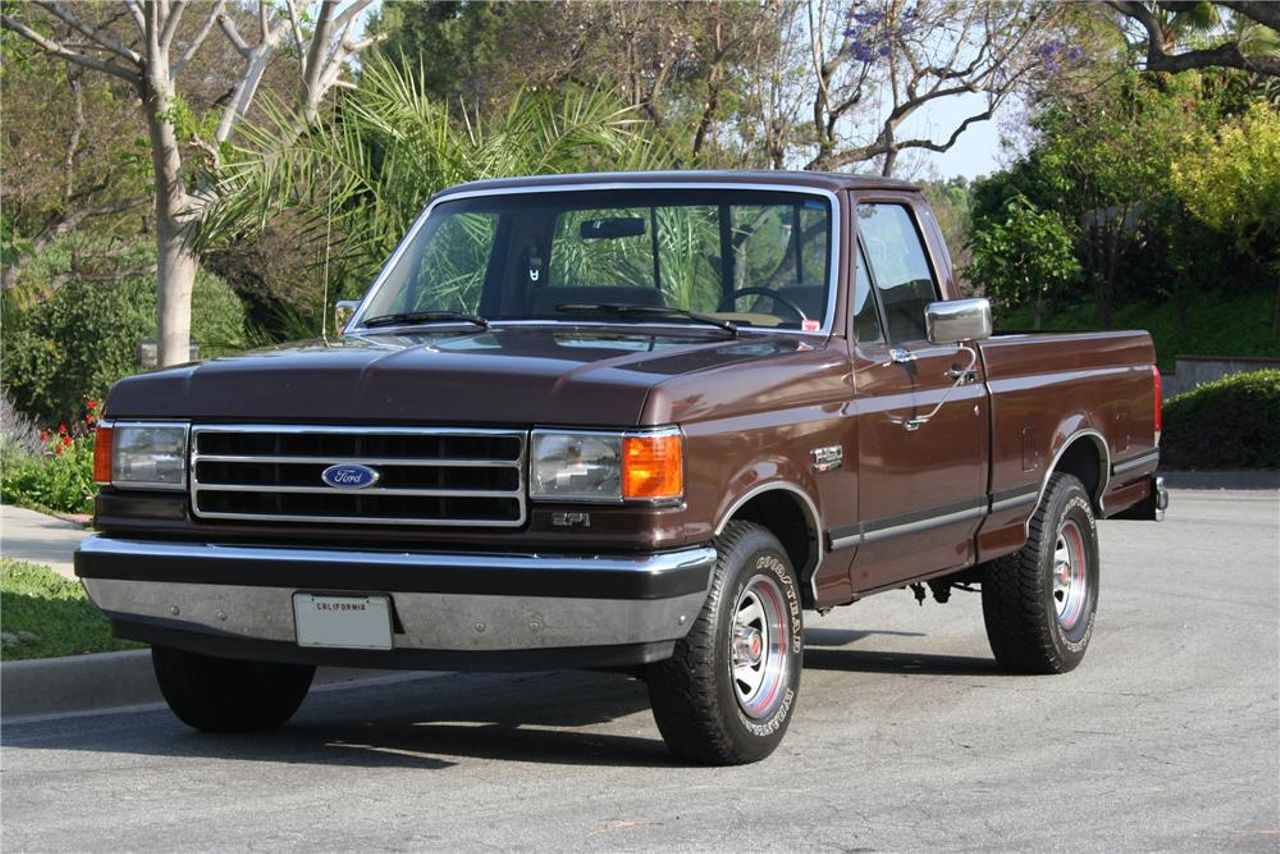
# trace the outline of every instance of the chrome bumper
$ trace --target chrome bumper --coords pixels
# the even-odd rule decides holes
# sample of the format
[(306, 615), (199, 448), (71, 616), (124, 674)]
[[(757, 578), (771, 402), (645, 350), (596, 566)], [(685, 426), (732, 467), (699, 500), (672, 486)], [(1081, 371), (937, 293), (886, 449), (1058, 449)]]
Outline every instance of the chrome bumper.
[[(292, 597), (295, 592), (389, 594), (397, 623), (393, 650), (474, 653), (669, 644), (685, 635), (705, 600), (716, 552), (707, 546), (653, 554), (598, 556), (357, 551), (165, 542), (99, 537), (87, 537), (76, 552), (75, 567), (92, 601), (124, 636), (185, 646), (183, 635), (205, 635), (227, 641), (251, 641), (266, 644), (252, 657), (277, 659), (286, 647), (296, 647)], [(366, 653), (359, 658), (364, 664), (385, 653)]]

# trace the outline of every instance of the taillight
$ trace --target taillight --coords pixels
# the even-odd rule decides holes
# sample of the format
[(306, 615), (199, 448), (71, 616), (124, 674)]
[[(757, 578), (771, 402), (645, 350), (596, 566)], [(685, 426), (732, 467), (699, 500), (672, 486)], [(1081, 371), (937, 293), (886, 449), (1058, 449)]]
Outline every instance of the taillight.
[(1162, 379), (1161, 374), (1157, 366), (1153, 365), (1152, 367), (1154, 391), (1154, 434), (1155, 442), (1158, 446), (1162, 430)]
[(113, 428), (99, 424), (94, 432), (93, 471), (93, 481), (100, 485), (110, 484), (112, 479), (112, 464)]

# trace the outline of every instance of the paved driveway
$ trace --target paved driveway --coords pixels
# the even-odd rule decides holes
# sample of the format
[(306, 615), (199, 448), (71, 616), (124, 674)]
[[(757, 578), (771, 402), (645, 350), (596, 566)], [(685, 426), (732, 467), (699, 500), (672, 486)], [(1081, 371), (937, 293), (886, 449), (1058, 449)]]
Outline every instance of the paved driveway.
[(983, 637), (978, 597), (959, 593), (948, 606), (917, 607), (908, 592), (891, 593), (812, 621), (799, 712), (780, 751), (765, 764), (731, 769), (682, 768), (663, 752), (640, 685), (619, 676), (592, 674), (458, 675), (314, 692), (290, 727), (272, 736), (216, 737), (191, 732), (160, 710), (8, 725), (2, 734), (4, 850), (511, 849), (925, 850), (987, 848), (1010, 850), (1276, 850), (1280, 845), (1280, 608), (1280, 502), (1275, 493), (1176, 492), (1168, 523), (1103, 523), (1104, 577), (1100, 621), (1088, 659), (1074, 674), (1055, 677), (1012, 677), (995, 670)]

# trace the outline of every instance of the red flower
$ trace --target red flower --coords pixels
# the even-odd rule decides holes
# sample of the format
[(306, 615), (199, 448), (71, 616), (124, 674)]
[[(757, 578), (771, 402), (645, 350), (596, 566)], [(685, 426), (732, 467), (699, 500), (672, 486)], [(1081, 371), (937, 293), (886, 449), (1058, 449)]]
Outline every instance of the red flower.
[(39, 439), (41, 443), (46, 443), (49, 435), (47, 430), (41, 430), (39, 433)]
[(87, 400), (87, 406), (89, 410), (95, 410), (97, 407), (97, 401), (91, 398)]
[(60, 435), (66, 435), (68, 431), (67, 425), (64, 423), (60, 423), (57, 429)]
[(96, 416), (92, 414), (87, 414), (84, 420), (87, 425), (93, 425), (97, 420)]
[(62, 446), (68, 446), (72, 444), (73, 440), (70, 436), (62, 436)]

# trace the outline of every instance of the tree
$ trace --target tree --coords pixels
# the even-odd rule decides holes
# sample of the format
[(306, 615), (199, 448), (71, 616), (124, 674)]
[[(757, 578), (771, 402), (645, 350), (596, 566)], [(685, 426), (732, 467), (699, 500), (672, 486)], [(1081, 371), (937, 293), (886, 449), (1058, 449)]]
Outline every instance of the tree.
[[(1182, 0), (1164, 0), (1148, 2), (1114, 0), (1108, 4), (1123, 15), (1125, 22), (1140, 27), (1135, 46), (1144, 53), (1146, 70), (1171, 73), (1215, 67), (1232, 68), (1280, 77), (1280, 5), (1268, 0), (1239, 0), (1235, 2), (1186, 2)], [(1189, 50), (1177, 51), (1177, 45), (1189, 35), (1193, 35), (1216, 42), (1209, 46), (1196, 46)]]
[(973, 233), (968, 247), (973, 256), (965, 275), (972, 284), (981, 286), (992, 299), (1007, 306), (1014, 307), (1030, 304), (1032, 308), (1034, 329), (1040, 330), (1044, 300), (1080, 273), (1080, 265), (1073, 253), (1073, 238), (1063, 218), (1053, 211), (1040, 210), (1024, 197), (1018, 196), (1006, 203), (1004, 219)]
[[(369, 45), (371, 40), (351, 40), (358, 16), (373, 0), (354, 0), (341, 9), (338, 0), (323, 0), (311, 15), (310, 33), (303, 27), (307, 17), (296, 0), (284, 0), (284, 14), (275, 11), (267, 0), (257, 2), (257, 35), (253, 43), (242, 36), (225, 0), (204, 3), (197, 27), (182, 27), (189, 0), (122, 0), (121, 4), (72, 7), (57, 0), (33, 0), (28, 6), (0, 16), (0, 24), (54, 58), (124, 81), (140, 98), (146, 123), (154, 186), (154, 226), (156, 234), (157, 295), (156, 308), (159, 361), (163, 366), (187, 361), (190, 337), (191, 295), (198, 264), (188, 234), (208, 201), (208, 173), (221, 167), (220, 143), (226, 142), (251, 105), (272, 55), (288, 40), (299, 58), (300, 78), (291, 128), (296, 133), (315, 122), (324, 95), (337, 84), (347, 59)], [(216, 25), (243, 58), (243, 66), (211, 139), (204, 138), (176, 84)], [(189, 146), (204, 152), (203, 168), (185, 168), (183, 153)]]
[[(609, 92), (569, 87), (558, 92), (518, 90), (501, 110), (481, 116), (467, 110), (456, 116), (448, 104), (427, 91), (425, 78), (374, 53), (366, 59), (358, 85), (330, 117), (283, 148), (252, 145), (227, 165), (219, 196), (202, 226), (222, 237), (251, 233), (284, 214), (295, 219), (298, 229), (320, 235), (339, 277), (354, 283), (359, 297), (433, 193), (460, 182), (513, 175), (669, 166), (669, 151), (646, 136), (647, 122)], [(270, 139), (278, 133), (270, 127), (256, 131)]]
[[(856, 3), (851, 8), (826, 0), (807, 0), (807, 10), (811, 55), (812, 133), (816, 150), (805, 169), (833, 170), (879, 158), (882, 175), (892, 175), (898, 155), (906, 150), (948, 151), (972, 124), (990, 120), (1003, 103), (1022, 87), (1084, 57), (1084, 49), (1059, 39), (1059, 29), (1069, 18), (1058, 4), (908, 0), (878, 0)], [(940, 140), (920, 135), (903, 135), (909, 119), (932, 101), (978, 95), (979, 103)], [(870, 133), (857, 134), (859, 123), (871, 128)]]
[(1197, 219), (1231, 240), (1236, 250), (1257, 261), (1268, 262), (1277, 284), (1272, 323), (1273, 332), (1280, 334), (1280, 114), (1264, 105), (1255, 105), (1246, 115), (1219, 128), (1215, 135), (1200, 129), (1190, 150), (1173, 163), (1171, 181), (1174, 190)]

